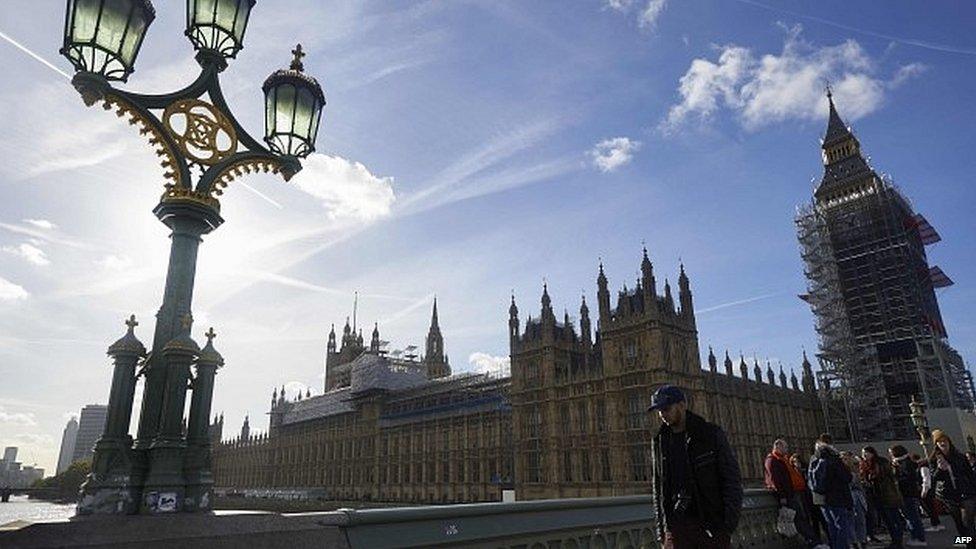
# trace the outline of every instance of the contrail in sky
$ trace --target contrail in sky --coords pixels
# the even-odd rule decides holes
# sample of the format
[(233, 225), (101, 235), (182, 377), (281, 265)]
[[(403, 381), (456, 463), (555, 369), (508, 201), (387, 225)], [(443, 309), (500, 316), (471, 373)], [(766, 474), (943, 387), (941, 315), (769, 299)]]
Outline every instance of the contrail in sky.
[(42, 57), (21, 44), (0, 30), (0, 38), (6, 41), (31, 57), (38, 61), (67, 79), (71, 79), (70, 75), (59, 68)]
[(705, 313), (735, 306), (746, 304), (781, 295), (782, 292), (774, 292), (753, 297), (734, 301), (709, 307), (702, 309), (698, 309), (694, 312), (697, 314)]
[(976, 49), (959, 47), (909, 38), (902, 38), (864, 29), (853, 27), (822, 18), (768, 5), (752, 0), (736, 0), (737, 2), (753, 6), (770, 11), (774, 11), (810, 20), (841, 29), (895, 42), (937, 51), (970, 55), (976, 55)]

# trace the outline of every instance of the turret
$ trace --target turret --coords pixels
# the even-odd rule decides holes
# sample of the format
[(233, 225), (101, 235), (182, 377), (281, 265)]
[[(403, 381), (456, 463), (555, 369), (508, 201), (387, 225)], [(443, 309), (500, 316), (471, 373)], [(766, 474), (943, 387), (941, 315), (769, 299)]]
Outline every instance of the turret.
[(510, 355), (515, 356), (517, 346), (519, 338), (519, 328), (518, 309), (516, 305), (514, 294), (514, 292), (511, 297), (511, 304), (509, 310), (510, 317), (509, 322)]
[(783, 369), (782, 363), (780, 363), (779, 366), (779, 378), (781, 387), (786, 388), (787, 388), (787, 379)]
[(608, 282), (604, 272), (602, 261), (599, 266), (599, 273), (597, 279), (598, 287), (597, 298), (598, 296), (599, 319), (600, 325), (604, 325), (610, 321), (610, 298), (608, 288)]
[(274, 388), (271, 403), (271, 407), (273, 410), (277, 404), (277, 388)]
[(657, 312), (656, 299), (656, 283), (653, 271), (653, 266), (648, 256), (646, 246), (643, 249), (643, 255), (641, 263), (641, 288), (643, 292), (645, 311), (653, 314)]
[(755, 381), (762, 384), (762, 371), (758, 363), (758, 361), (754, 356), (754, 371)]
[(730, 377), (733, 376), (733, 363), (729, 355), (728, 350), (725, 350), (725, 358), (724, 363), (725, 371), (726, 375)]
[(426, 340), (425, 357), (424, 359), (427, 366), (428, 378), (432, 379), (449, 376), (451, 372), (450, 366), (447, 363), (444, 347), (443, 337), (439, 327), (439, 323), (436, 296), (433, 303), (431, 322)]
[(551, 304), (551, 299), (548, 293), (546, 281), (544, 282), (543, 291), (541, 298), (541, 318), (544, 325), (548, 319), (551, 319), (554, 324), (555, 318)]
[(802, 377), (803, 391), (809, 393), (813, 394), (816, 390), (812, 368), (812, 366), (808, 359), (805, 349), (803, 352), (803, 356), (802, 369), (803, 367)]
[(791, 373), (790, 380), (792, 389), (798, 391), (800, 390), (797, 377), (791, 367)]
[(334, 326), (334, 322), (331, 326), (331, 329), (328, 336), (327, 351), (329, 354), (333, 354), (337, 352), (336, 341), (336, 335)]
[(585, 295), (581, 297), (580, 318), (580, 327), (582, 342), (585, 349), (588, 350), (592, 347), (591, 338), (591, 326), (588, 307), (586, 306)]
[(692, 294), (690, 288), (690, 282), (685, 272), (683, 264), (680, 264), (679, 283), (679, 298), (681, 309), (681, 315), (687, 319), (690, 323), (695, 324), (695, 319), (693, 305)]
[(378, 323), (374, 323), (374, 329), (372, 333), (370, 347), (370, 351), (374, 353), (378, 353), (380, 349), (380, 341), (378, 327)]
[(670, 313), (674, 313), (675, 311), (674, 301), (672, 295), (671, 290), (668, 279), (666, 277), (665, 282), (665, 293), (664, 297), (666, 310)]
[(246, 413), (244, 420), (241, 430), (240, 438), (245, 441), (249, 440), (250, 436), (249, 418)]
[(708, 363), (710, 372), (715, 373), (717, 372), (717, 360), (714, 354), (711, 346), (709, 346)]
[(741, 377), (746, 380), (749, 380), (748, 373), (748, 368), (744, 360), (744, 358), (740, 353), (740, 363), (739, 365)]

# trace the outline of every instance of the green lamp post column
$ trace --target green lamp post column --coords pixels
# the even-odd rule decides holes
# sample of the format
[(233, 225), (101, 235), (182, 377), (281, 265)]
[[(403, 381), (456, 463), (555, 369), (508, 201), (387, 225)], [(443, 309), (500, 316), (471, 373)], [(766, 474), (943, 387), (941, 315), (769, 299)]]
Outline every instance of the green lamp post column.
[(211, 467), (211, 442), (209, 430), (209, 422), (216, 371), (225, 364), (223, 358), (212, 345), (216, 334), (211, 326), (206, 335), (208, 342), (201, 351), (196, 363), (196, 375), (192, 383), (192, 394), (186, 438), (187, 444), (184, 472), (186, 483), (186, 493), (184, 504), (184, 511), (206, 511), (212, 508), (213, 492), (213, 475)]
[(134, 334), (134, 329), (138, 324), (133, 314), (126, 322), (128, 329), (125, 335), (109, 347), (108, 353), (114, 360), (114, 371), (108, 406), (108, 415), (102, 436), (96, 443), (91, 473), (81, 488), (81, 498), (77, 507), (78, 514), (127, 514), (136, 512), (139, 505), (141, 487), (133, 470), (132, 455), (132, 440), (128, 433), (136, 382), (135, 370), (138, 360), (146, 356), (146, 349)]
[[(189, 331), (190, 326), (183, 328), (182, 323), (187, 317), (192, 323), (191, 309), (198, 251), (203, 236), (219, 226), (224, 221), (215, 210), (193, 201), (176, 198), (164, 199), (154, 211), (158, 218), (172, 230), (169, 262), (162, 305), (158, 311), (152, 349), (161, 349), (171, 340), (184, 330)], [(163, 420), (163, 388), (167, 383), (167, 368), (153, 355), (147, 362), (145, 387), (135, 449), (147, 449), (159, 432)]]
[(191, 365), (200, 352), (200, 347), (188, 336), (191, 320), (189, 313), (183, 317), (183, 332), (164, 346), (153, 367), (164, 371), (159, 429), (148, 449), (148, 472), (144, 481), (141, 511), (150, 514), (179, 512), (183, 510), (186, 484), (183, 472), (183, 461), (186, 444), (184, 437), (183, 416)]

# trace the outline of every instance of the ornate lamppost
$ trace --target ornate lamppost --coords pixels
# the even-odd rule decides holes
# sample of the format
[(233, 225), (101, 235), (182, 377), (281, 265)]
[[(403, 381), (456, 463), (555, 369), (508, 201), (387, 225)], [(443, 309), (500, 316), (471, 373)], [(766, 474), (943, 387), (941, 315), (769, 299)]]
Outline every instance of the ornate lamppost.
[[(232, 114), (223, 97), (219, 75), (242, 48), (247, 23), (256, 0), (186, 0), (186, 35), (194, 46), (201, 72), (194, 82), (176, 92), (154, 95), (132, 93), (113, 86), (112, 81), (127, 81), (155, 12), (151, 0), (68, 0), (62, 53), (77, 70), (72, 82), (88, 107), (100, 103), (139, 129), (161, 159), (165, 189), (153, 213), (172, 230), (170, 255), (162, 306), (158, 312), (151, 350), (143, 357), (132, 341), (112, 351), (118, 363), (113, 389), (121, 408), (108, 413), (117, 417), (108, 443), (93, 458), (98, 466), (86, 483), (78, 513), (152, 513), (208, 509), (209, 449), (204, 443), (215, 369), (223, 363), (210, 344), (202, 351), (190, 337), (192, 297), (198, 248), (203, 236), (222, 225), (219, 197), (230, 182), (245, 173), (260, 171), (278, 173), (287, 181), (301, 169), (300, 159), (313, 152), (325, 98), (318, 81), (304, 73), (302, 47), (297, 45), (290, 68), (273, 72), (262, 85), (265, 99), (265, 145), (249, 135)], [(133, 444), (126, 443), (135, 379), (139, 374), (146, 377), (137, 435)], [(188, 381), (194, 393), (186, 433), (182, 426)], [(128, 366), (141, 358), (138, 374)], [(131, 324), (127, 338), (133, 339)]]
[(924, 455), (929, 455), (928, 445), (931, 441), (931, 434), (929, 430), (928, 421), (925, 412), (925, 404), (917, 400), (914, 394), (909, 404), (911, 420), (919, 436), (919, 442), (922, 447)]

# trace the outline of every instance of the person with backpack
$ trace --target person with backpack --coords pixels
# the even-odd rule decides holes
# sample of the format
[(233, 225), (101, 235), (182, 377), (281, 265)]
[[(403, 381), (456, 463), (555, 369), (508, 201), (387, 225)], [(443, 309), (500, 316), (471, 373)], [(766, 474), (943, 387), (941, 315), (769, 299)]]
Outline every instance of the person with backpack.
[[(828, 529), (825, 518), (817, 506), (814, 505), (812, 494), (807, 483), (804, 488), (800, 493), (799, 496), (811, 525), (811, 529), (819, 545), (824, 545), (820, 540), (826, 539), (828, 534)], [(808, 478), (809, 471), (809, 467), (801, 454), (795, 453), (791, 456), (790, 461), (794, 468), (802, 474), (805, 480)]]
[(860, 472), (862, 480), (871, 485), (878, 510), (891, 538), (888, 548), (894, 549), (903, 547), (904, 524), (900, 516), (900, 510), (904, 503), (894, 476), (891, 464), (886, 458), (879, 456), (874, 447), (867, 446), (862, 449), (862, 461)]
[(827, 547), (821, 543), (813, 528), (805, 507), (801, 498), (806, 485), (803, 475), (793, 464), (790, 459), (788, 443), (781, 438), (774, 441), (772, 449), (765, 459), (764, 464), (766, 487), (776, 495), (780, 506), (788, 508), (795, 512), (793, 522), (797, 531), (807, 543), (809, 547), (819, 549)]
[[(973, 538), (976, 519), (976, 476), (963, 454), (956, 449), (949, 436), (938, 429), (932, 431), (932, 438), (936, 445), (929, 458), (937, 499), (944, 504), (956, 525), (958, 536)], [(976, 549), (976, 541), (970, 541), (967, 545), (967, 549)]]
[(819, 505), (827, 523), (831, 549), (848, 549), (852, 535), (851, 511), (853, 503), (850, 487), (852, 475), (841, 460), (839, 454), (831, 444), (833, 439), (827, 434), (822, 434), (816, 441), (814, 454), (810, 466), (808, 483), (814, 495), (814, 502)]
[(901, 445), (894, 445), (889, 450), (893, 471), (900, 493), (903, 499), (903, 505), (901, 511), (904, 518), (910, 526), (910, 538), (904, 545), (911, 546), (926, 546), (925, 533), (920, 514), (921, 479), (917, 465), (911, 460), (906, 448)]
[(841, 452), (841, 459), (852, 475), (850, 487), (853, 501), (851, 516), (852, 516), (852, 533), (851, 544), (856, 549), (863, 549), (867, 547), (867, 523), (866, 518), (867, 506), (867, 502), (863, 484), (858, 474), (859, 469), (858, 458), (850, 452)]

